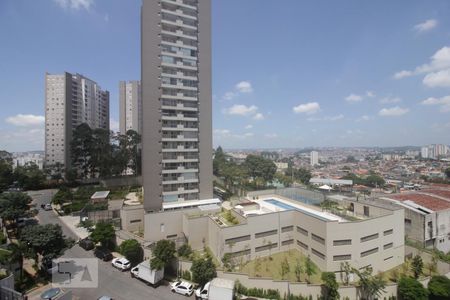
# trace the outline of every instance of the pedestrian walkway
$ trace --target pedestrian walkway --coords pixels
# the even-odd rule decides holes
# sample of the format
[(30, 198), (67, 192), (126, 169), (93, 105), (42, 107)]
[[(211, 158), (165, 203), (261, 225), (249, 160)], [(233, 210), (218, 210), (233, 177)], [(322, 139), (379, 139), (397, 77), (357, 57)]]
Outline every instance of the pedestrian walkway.
[(89, 236), (89, 233), (86, 228), (82, 227), (78, 227), (79, 222), (81, 217), (77, 216), (60, 216), (59, 218), (63, 224), (64, 223), (79, 239), (83, 239)]

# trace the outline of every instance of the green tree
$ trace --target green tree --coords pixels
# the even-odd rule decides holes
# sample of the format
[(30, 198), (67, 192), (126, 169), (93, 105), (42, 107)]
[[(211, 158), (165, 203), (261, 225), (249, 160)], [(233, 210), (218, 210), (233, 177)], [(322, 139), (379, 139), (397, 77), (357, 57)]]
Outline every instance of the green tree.
[(0, 151), (0, 193), (5, 190), (7, 190), (9, 186), (13, 183), (13, 178), (12, 173), (13, 175), (12, 162), (12, 155), (9, 153), (5, 151)]
[(335, 273), (331, 272), (323, 272), (321, 276), (323, 283), (322, 295), (324, 299), (331, 300), (335, 300), (340, 298), (338, 290), (339, 286), (339, 285), (336, 280), (336, 276)]
[(130, 239), (122, 242), (119, 247), (120, 253), (126, 257), (130, 262), (133, 267), (143, 261), (144, 253), (143, 249), (138, 241), (134, 239)]
[(69, 202), (73, 200), (73, 194), (71, 190), (67, 187), (63, 185), (53, 197), (52, 199), (52, 203), (61, 205), (64, 203)]
[(13, 173), (13, 177), (19, 186), (24, 188), (26, 190), (35, 190), (43, 188), (45, 185), (46, 177), (43, 171), (39, 169), (39, 167), (34, 163), (29, 163), (24, 166), (17, 166)]
[(83, 123), (76, 127), (73, 133), (71, 144), (71, 158), (73, 167), (74, 167), (80, 171), (83, 178), (87, 178), (90, 173), (92, 166), (92, 159), (91, 161), (92, 154), (92, 150), (93, 140), (92, 131), (88, 124)]
[(182, 257), (189, 258), (192, 253), (192, 249), (190, 245), (186, 243), (185, 243), (177, 251), (179, 256)]
[(221, 173), (220, 173), (223, 168), (223, 166), (227, 163), (226, 158), (226, 156), (221, 146), (218, 146), (214, 153), (213, 166), (213, 171), (214, 175), (219, 176), (221, 176)]
[(93, 241), (97, 243), (100, 242), (103, 248), (104, 247), (110, 249), (112, 248), (114, 239), (115, 237), (115, 230), (112, 224), (108, 222), (104, 221), (99, 221), (95, 226), (94, 230), (91, 232), (90, 236)]
[(91, 174), (92, 177), (97, 177), (97, 173), (100, 178), (106, 178), (111, 177), (112, 173), (111, 170), (112, 170), (111, 166), (115, 164), (112, 158), (112, 147), (110, 142), (111, 140), (111, 132), (104, 129), (98, 128), (93, 130), (92, 131), (92, 142), (90, 150)]
[(368, 300), (375, 299), (383, 293), (386, 283), (381, 276), (372, 276), (373, 269), (370, 267), (366, 267), (361, 271), (357, 269), (353, 268), (352, 270), (359, 278), (359, 285), (363, 298)]
[(414, 275), (414, 278), (419, 278), (423, 271), (423, 262), (422, 258), (418, 255), (417, 255), (412, 259), (411, 268), (411, 269)]
[(208, 259), (198, 259), (194, 260), (190, 270), (191, 270), (192, 276), (193, 281), (197, 283), (202, 286), (217, 276), (215, 266), (211, 258), (206, 258)]
[(151, 268), (154, 269), (159, 269), (164, 268), (169, 265), (169, 264), (175, 256), (176, 251), (175, 247), (175, 243), (173, 241), (165, 240), (161, 240), (157, 242), (153, 252), (154, 257), (151, 261)]
[(285, 277), (290, 271), (289, 263), (288, 262), (286, 256), (283, 261), (281, 263), (281, 272), (280, 272), (283, 280), (284, 278), (285, 280)]
[(444, 276), (438, 275), (440, 276), (433, 276), (429, 282), (428, 284), (429, 298), (431, 300), (449, 300), (450, 298), (450, 279)]
[(273, 180), (275, 174), (277, 169), (275, 164), (270, 160), (257, 155), (249, 154), (244, 163), (245, 168), (247, 169), (248, 173), (252, 178), (255, 186), (259, 186), (259, 182), (263, 183), (260, 185), (265, 186), (267, 182)]
[(427, 289), (423, 287), (423, 286), (420, 282), (413, 278), (407, 277), (403, 277), (399, 280), (398, 287), (398, 296), (400, 300), (427, 300), (428, 298), (428, 293)]
[(308, 277), (308, 282), (310, 282), (310, 277), (316, 273), (316, 268), (314, 264), (310, 258), (309, 256), (308, 256), (305, 261), (305, 272)]
[(367, 177), (365, 180), (365, 185), (367, 185), (371, 187), (381, 187), (385, 185), (385, 181), (381, 176), (374, 174), (372, 174), (368, 176)]
[(45, 225), (39, 225), (27, 226), (22, 229), (20, 233), (20, 241), (26, 245), (28, 249), (27, 256), (34, 258), (37, 263), (38, 261), (38, 255), (40, 255), (45, 259), (53, 259), (57, 257), (62, 254), (67, 245), (67, 243), (63, 235), (60, 225), (56, 224), (47, 224)]
[(301, 276), (303, 272), (303, 270), (302, 266), (300, 262), (301, 261), (297, 259), (294, 271), (296, 278), (296, 279), (299, 283), (301, 280)]
[(302, 183), (306, 185), (308, 185), (310, 180), (312, 176), (311, 172), (307, 169), (303, 168), (298, 168), (300, 169), (295, 169), (293, 170), (294, 178)]
[(141, 137), (136, 131), (132, 130), (128, 130), (126, 133), (127, 141), (127, 152), (128, 160), (130, 163), (130, 167), (133, 171), (134, 174), (137, 175), (141, 173), (141, 153), (139, 145), (140, 145), (141, 141)]
[(7, 250), (11, 251), (11, 255), (8, 257), (9, 263), (18, 263), (20, 272), (19, 275), (19, 280), (22, 281), (23, 275), (23, 268), (24, 258), (27, 252), (27, 246), (23, 243), (19, 241), (16, 243), (12, 243), (7, 246)]
[(31, 198), (27, 194), (23, 193), (5, 193), (0, 195), (0, 217), (4, 220), (14, 223), (21, 217), (25, 217), (29, 215), (29, 203), (31, 202)]

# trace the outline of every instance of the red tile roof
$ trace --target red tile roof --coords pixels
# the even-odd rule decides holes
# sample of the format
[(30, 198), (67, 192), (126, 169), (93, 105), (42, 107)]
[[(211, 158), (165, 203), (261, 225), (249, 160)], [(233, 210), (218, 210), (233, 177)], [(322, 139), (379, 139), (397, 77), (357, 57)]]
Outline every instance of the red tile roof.
[(411, 193), (398, 194), (389, 196), (389, 198), (401, 201), (409, 200), (414, 202), (419, 205), (434, 211), (438, 211), (448, 209), (450, 208), (450, 197), (448, 201), (429, 195), (423, 194), (419, 192), (415, 192)]

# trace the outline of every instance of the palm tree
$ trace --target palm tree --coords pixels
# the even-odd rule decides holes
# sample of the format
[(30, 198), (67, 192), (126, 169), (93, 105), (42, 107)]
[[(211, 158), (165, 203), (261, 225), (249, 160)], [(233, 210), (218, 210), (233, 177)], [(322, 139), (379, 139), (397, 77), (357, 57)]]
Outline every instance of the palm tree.
[(19, 279), (21, 281), (22, 281), (23, 275), (23, 267), (24, 257), (27, 250), (26, 246), (22, 243), (20, 242), (16, 242), (18, 243), (12, 243), (8, 245), (8, 250), (11, 251), (11, 255), (9, 256), (8, 261), (11, 264), (18, 263), (20, 268)]

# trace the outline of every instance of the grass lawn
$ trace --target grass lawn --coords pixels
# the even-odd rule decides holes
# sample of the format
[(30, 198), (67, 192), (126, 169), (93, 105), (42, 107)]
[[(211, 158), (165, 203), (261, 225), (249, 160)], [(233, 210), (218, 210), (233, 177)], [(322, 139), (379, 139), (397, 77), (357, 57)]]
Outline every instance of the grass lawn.
[[(413, 277), (413, 273), (411, 267), (411, 260), (406, 260), (404, 263), (396, 267), (385, 272), (380, 273), (384, 280), (388, 282), (397, 282), (402, 276)], [(429, 264), (424, 263), (424, 268), (423, 266), (422, 275), (418, 278), (421, 278), (429, 276), (439, 275), (438, 273), (432, 270), (430, 272), (430, 268)]]
[[(245, 273), (252, 277), (268, 277), (277, 280), (282, 280), (281, 269), (282, 262), (286, 259), (289, 265), (289, 272), (285, 275), (284, 279), (289, 281), (296, 282), (295, 269), (297, 262), (299, 262), (303, 271), (302, 272), (300, 278), (302, 282), (306, 281), (307, 277), (304, 271), (305, 269), (305, 262), (307, 257), (298, 250), (289, 250), (291, 251), (277, 253), (271, 255), (271, 258), (267, 257), (258, 258), (248, 262), (243, 266), (240, 272)], [(321, 282), (321, 272), (318, 267), (314, 265), (315, 274), (311, 275), (310, 282), (320, 284)]]

